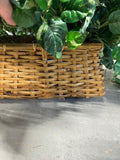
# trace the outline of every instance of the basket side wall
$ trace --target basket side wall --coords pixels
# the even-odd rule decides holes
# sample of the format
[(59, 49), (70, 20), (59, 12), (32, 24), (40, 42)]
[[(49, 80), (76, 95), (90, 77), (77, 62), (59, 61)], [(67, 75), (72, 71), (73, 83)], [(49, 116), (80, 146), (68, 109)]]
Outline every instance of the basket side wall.
[(104, 91), (104, 79), (102, 66), (100, 60), (100, 56), (103, 45), (98, 43), (99, 44), (85, 44), (81, 46), (74, 51), (69, 49), (65, 46), (63, 51), (63, 55), (62, 59), (57, 59), (52, 56), (41, 48), (38, 44), (0, 44), (0, 98), (19, 98), (17, 99), (26, 98), (52, 98), (59, 97), (57, 98), (72, 97), (87, 97), (85, 98), (103, 96), (105, 92)]

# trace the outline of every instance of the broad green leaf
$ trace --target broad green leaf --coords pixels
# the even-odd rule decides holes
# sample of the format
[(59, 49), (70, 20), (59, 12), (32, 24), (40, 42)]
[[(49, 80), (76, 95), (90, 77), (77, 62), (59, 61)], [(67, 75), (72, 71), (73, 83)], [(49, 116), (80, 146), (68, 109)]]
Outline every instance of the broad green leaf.
[(34, 0), (12, 0), (10, 1), (18, 7), (22, 9), (29, 9), (33, 7), (35, 7), (35, 4)]
[(108, 47), (113, 47), (117, 45), (119, 42), (120, 44), (120, 35), (116, 35), (114, 34), (110, 31), (108, 26), (107, 26), (105, 27), (104, 27), (97, 31), (97, 33), (99, 37), (104, 44), (110, 46)]
[(120, 79), (118, 78), (116, 78), (114, 79), (115, 83), (120, 84)]
[(115, 60), (118, 60), (116, 61), (120, 63), (120, 47), (116, 46), (115, 46), (112, 51), (112, 55)]
[(86, 30), (90, 23), (92, 18), (93, 18), (96, 8), (95, 0), (70, 0), (70, 1), (63, 4), (63, 5), (65, 9), (61, 15), (62, 20), (66, 21), (68, 23), (74, 23), (79, 21), (85, 17), (86, 17), (85, 21), (82, 26), (81, 31), (82, 35), (83, 34), (87, 31)]
[(84, 13), (88, 13), (90, 9), (92, 9), (95, 5), (95, 0), (70, 0), (69, 2), (63, 3), (63, 5), (66, 11), (67, 10), (72, 10), (79, 11)]
[(120, 63), (118, 62), (116, 62), (114, 68), (114, 77), (115, 77), (119, 75), (120, 75)]
[(109, 27), (110, 31), (114, 34), (116, 34), (120, 35), (120, 10), (118, 10), (113, 12), (112, 12), (109, 17)]
[(106, 67), (106, 68), (111, 69), (113, 68), (113, 61), (111, 49), (109, 47), (105, 46), (103, 52), (103, 58), (102, 56), (101, 61)]
[(80, 11), (71, 10), (67, 10), (63, 12), (62, 11), (61, 18), (62, 20), (68, 23), (74, 23), (79, 21), (88, 15), (85, 13), (80, 12)]
[(36, 17), (34, 13), (35, 10), (33, 9), (28, 10), (24, 9), (16, 8), (18, 7), (13, 7), (13, 18), (16, 24), (21, 27), (27, 28), (32, 26), (37, 22)]
[(78, 31), (70, 31), (67, 36), (66, 39), (67, 44), (68, 48), (73, 49), (75, 49), (83, 43), (86, 38), (88, 34), (88, 32), (86, 32), (83, 34), (82, 34)]
[(37, 3), (42, 10), (46, 10), (48, 8), (52, 5), (52, 0), (36, 0)]
[(62, 49), (64, 45), (65, 41), (65, 38), (68, 32), (66, 23), (61, 20), (61, 19), (56, 17), (56, 18), (51, 19), (51, 20), (49, 24), (48, 23), (44, 21), (43, 23), (38, 30), (36, 37), (41, 46), (48, 52), (50, 53), (57, 58), (62, 58)]
[(37, 4), (39, 5), (42, 10), (46, 10), (48, 6), (47, 1), (48, 0), (36, 0)]

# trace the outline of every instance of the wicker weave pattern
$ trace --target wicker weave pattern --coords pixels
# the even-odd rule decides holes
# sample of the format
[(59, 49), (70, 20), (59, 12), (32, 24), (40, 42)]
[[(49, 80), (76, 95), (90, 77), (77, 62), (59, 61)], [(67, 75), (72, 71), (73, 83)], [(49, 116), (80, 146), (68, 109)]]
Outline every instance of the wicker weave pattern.
[(61, 98), (68, 97), (87, 97), (85, 98), (103, 96), (105, 92), (104, 91), (104, 78), (103, 73), (102, 66), (100, 62), (100, 55), (103, 45), (101, 44), (95, 44), (85, 44), (73, 51), (64, 46), (63, 57), (62, 59), (57, 59), (53, 57), (48, 53), (41, 48), (38, 44), (0, 44), (0, 98), (53, 98), (57, 97)]

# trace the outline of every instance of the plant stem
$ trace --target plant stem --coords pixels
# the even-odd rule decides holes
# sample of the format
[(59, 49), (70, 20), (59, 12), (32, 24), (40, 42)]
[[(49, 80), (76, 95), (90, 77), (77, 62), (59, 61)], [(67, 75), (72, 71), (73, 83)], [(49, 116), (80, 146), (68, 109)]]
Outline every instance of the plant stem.
[(99, 28), (100, 29), (110, 24), (109, 23), (107, 20), (106, 22), (102, 24)]
[(44, 21), (45, 14), (46, 15), (47, 10), (45, 10), (42, 17)]
[(43, 21), (46, 20), (44, 19), (47, 12), (51, 6), (52, 2), (52, 0), (50, 0), (48, 6), (48, 7), (44, 12), (42, 17), (41, 17)]
[(60, 5), (60, 11), (59, 9), (60, 12), (60, 16), (63, 10), (62, 3), (60, 1), (59, 7)]

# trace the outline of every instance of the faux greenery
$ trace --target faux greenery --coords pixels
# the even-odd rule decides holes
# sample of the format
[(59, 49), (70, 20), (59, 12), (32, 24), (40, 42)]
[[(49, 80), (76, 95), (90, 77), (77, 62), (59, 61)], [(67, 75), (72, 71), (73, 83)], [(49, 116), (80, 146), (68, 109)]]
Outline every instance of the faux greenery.
[(96, 4), (94, 0), (20, 0), (22, 1), (15, 0), (11, 0), (11, 2), (13, 6), (13, 18), (17, 25), (20, 27), (26, 28), (33, 27), (33, 31), (35, 35), (37, 40), (43, 48), (54, 56), (58, 58), (62, 58), (62, 49), (66, 41), (68, 47), (72, 49), (76, 48), (83, 43), (87, 36), (88, 35), (87, 28), (89, 25), (94, 14), (96, 8)]
[(115, 76), (120, 73), (120, 49), (118, 45), (120, 42), (120, 0), (10, 0), (13, 8), (13, 18), (17, 26), (13, 27), (6, 25), (3, 19), (0, 23), (0, 35), (3, 36), (10, 34), (14, 36), (29, 35), (36, 37), (37, 41), (46, 51), (50, 53), (54, 56), (58, 58), (62, 58), (62, 50), (65, 43), (70, 49), (74, 49), (81, 45), (84, 42), (100, 42), (104, 43), (104, 48), (103, 52), (102, 61), (105, 66), (110, 69), (115, 68)]

